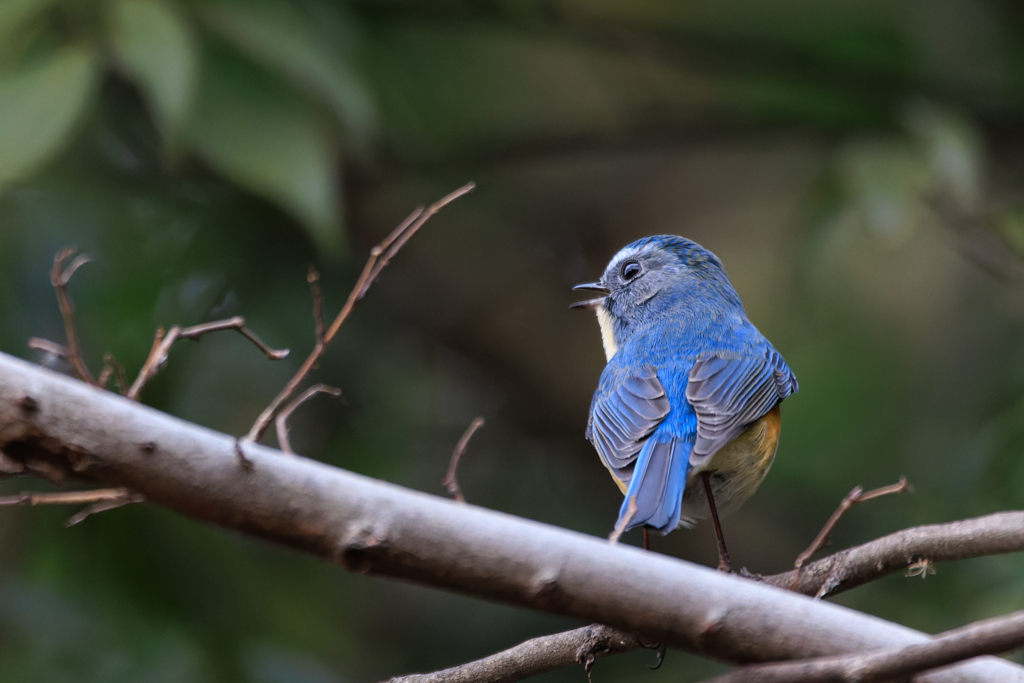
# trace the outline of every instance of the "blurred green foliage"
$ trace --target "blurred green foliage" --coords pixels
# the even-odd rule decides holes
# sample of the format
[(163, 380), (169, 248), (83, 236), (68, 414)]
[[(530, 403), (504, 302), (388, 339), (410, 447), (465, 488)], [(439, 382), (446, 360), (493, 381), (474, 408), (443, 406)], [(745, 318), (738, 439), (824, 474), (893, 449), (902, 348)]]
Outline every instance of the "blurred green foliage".
[[(134, 373), (145, 359), (155, 328), (240, 315), (272, 346), (293, 348), (290, 359), (272, 364), (236, 334), (180, 343), (142, 398), (162, 410), (228, 433), (243, 433), (313, 345), (306, 264), (318, 263), (330, 315), (342, 302), (367, 250), (410, 211), (473, 178), (479, 189), (439, 214), (389, 266), (321, 364), (317, 379), (343, 388), (344, 401), (318, 398), (293, 417), (292, 441), (299, 453), (437, 495), (451, 449), (473, 416), (486, 417), (460, 472), (470, 502), (605, 537), (613, 524), (620, 496), (582, 436), (590, 397), (604, 361), (593, 318), (566, 310), (572, 284), (592, 279), (619, 247), (645, 234), (684, 233), (720, 254), (754, 321), (788, 359), (802, 390), (785, 404), (784, 434), (775, 467), (757, 495), (724, 525), (736, 563), (763, 574), (787, 569), (850, 487), (880, 487), (906, 473), (917, 492), (854, 508), (835, 531), (834, 549), (910, 526), (1019, 507), (1024, 503), (1024, 264), (1024, 126), (1024, 13), (1012, 2), (955, 0), (904, 2), (574, 2), (502, 3), (294, 0), (0, 0), (0, 350), (26, 356), (31, 335), (62, 341), (62, 325), (46, 276), (55, 251), (72, 244), (96, 256), (71, 282), (86, 356), (95, 373), (109, 350)], [(0, 516), (0, 680), (318, 682), (374, 679), (450, 666), (576, 623), (402, 584), (350, 575), (329, 565), (142, 505), (105, 513), (65, 531), (66, 509), (5, 509)], [(1010, 555), (940, 566), (927, 580), (891, 577), (838, 598), (843, 603), (932, 632), (1019, 608), (1024, 597), (1021, 559)], [(696, 682), (721, 666), (674, 651), (657, 674), (642, 668), (653, 656), (642, 652), (598, 662), (594, 681), (661, 678)], [(655, 539), (655, 550), (714, 565), (714, 534), (704, 526)], [(583, 681), (583, 671), (566, 669), (545, 680)], [(4, 481), (4, 493), (36, 483)]]

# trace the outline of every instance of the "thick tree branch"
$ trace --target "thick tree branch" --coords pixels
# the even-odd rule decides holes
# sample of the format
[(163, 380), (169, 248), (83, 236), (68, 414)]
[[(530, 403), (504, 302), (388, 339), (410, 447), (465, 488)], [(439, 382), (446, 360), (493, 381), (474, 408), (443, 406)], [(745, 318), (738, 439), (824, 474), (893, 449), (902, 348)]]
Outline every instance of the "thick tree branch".
[(912, 675), (985, 654), (998, 654), (1024, 646), (1024, 610), (978, 623), (937, 635), (933, 641), (894, 649), (840, 656), (826, 657), (802, 661), (753, 665), (739, 668), (726, 674), (710, 679), (706, 683), (827, 683), (843, 683), (900, 680)]
[[(23, 473), (56, 480), (78, 477), (127, 487), (157, 504), (195, 518), (277, 542), (328, 559), (351, 571), (389, 576), (514, 605), (525, 606), (605, 624), (645, 639), (735, 662), (754, 662), (828, 655), (928, 642), (925, 634), (854, 611), (671, 558), (449, 500), (407, 490), (255, 444), (245, 447), (253, 471), (238, 470), (233, 438), (176, 419), (142, 405), (0, 353), (0, 451), (23, 466)], [(925, 676), (924, 681), (1021, 681), (1022, 668), (1001, 660), (986, 657)]]
[[(1024, 512), (1015, 511), (997, 513), (977, 518), (907, 529), (840, 552), (807, 565), (778, 575), (750, 577), (770, 585), (815, 597), (836, 595), (899, 571), (920, 567), (930, 567), (935, 563), (1024, 551)], [(562, 662), (571, 660), (572, 652), (565, 649), (564, 639), (576, 631), (571, 631), (537, 638), (530, 641), (532, 657), (538, 661)], [(622, 640), (630, 637), (624, 633), (616, 633)], [(462, 671), (461, 666), (446, 671)], [(641, 647), (634, 641), (633, 650)], [(473, 667), (476, 661), (462, 666)]]

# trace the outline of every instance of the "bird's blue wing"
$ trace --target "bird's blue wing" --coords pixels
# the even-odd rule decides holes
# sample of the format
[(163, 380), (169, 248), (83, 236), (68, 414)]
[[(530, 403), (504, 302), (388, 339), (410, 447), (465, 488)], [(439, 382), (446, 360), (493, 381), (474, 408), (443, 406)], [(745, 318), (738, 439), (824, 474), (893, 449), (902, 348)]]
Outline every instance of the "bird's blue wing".
[(682, 498), (689, 466), (688, 457), (693, 438), (683, 440), (666, 435), (662, 438), (655, 432), (669, 413), (670, 403), (654, 368), (647, 367), (627, 375), (611, 375), (606, 386), (595, 395), (587, 436), (592, 441), (602, 460), (625, 491), (625, 497), (618, 520), (628, 519), (627, 529), (645, 525), (667, 534), (678, 525)]
[(763, 354), (729, 357), (724, 354), (699, 358), (692, 367), (685, 393), (697, 416), (697, 435), (690, 458), (691, 465), (698, 465), (736, 437), (750, 424), (761, 418), (780, 401), (799, 389), (795, 376), (778, 352), (769, 346)]
[(632, 475), (632, 465), (647, 438), (665, 418), (670, 408), (666, 393), (653, 368), (648, 367), (623, 377), (613, 377), (611, 383), (596, 394), (592, 406), (586, 436), (592, 442), (605, 465), (622, 484), (628, 483)]

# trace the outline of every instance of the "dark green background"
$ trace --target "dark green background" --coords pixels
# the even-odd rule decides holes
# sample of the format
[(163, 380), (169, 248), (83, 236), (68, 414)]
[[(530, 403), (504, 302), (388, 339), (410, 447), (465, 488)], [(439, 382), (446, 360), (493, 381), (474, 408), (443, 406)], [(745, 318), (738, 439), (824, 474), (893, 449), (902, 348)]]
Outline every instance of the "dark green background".
[[(0, 351), (31, 358), (28, 337), (64, 338), (47, 271), (57, 250), (70, 244), (96, 257), (71, 282), (87, 360), (97, 373), (107, 350), (136, 373), (158, 327), (243, 315), (268, 343), (294, 352), (273, 364), (235, 333), (179, 343), (142, 400), (169, 413), (231, 434), (242, 434), (306, 355), (313, 341), (306, 267), (319, 266), (330, 317), (339, 309), (369, 249), (412, 209), (474, 179), (479, 189), (436, 216), (387, 269), (332, 345), (315, 378), (343, 389), (344, 399), (317, 398), (294, 416), (293, 444), (301, 454), (439, 496), (450, 451), (473, 416), (487, 418), (460, 470), (462, 487), (472, 503), (600, 536), (609, 534), (621, 497), (583, 436), (590, 397), (604, 362), (594, 317), (567, 309), (573, 284), (594, 279), (618, 248), (643, 235), (672, 232), (693, 238), (720, 255), (754, 322), (784, 355), (800, 379), (801, 393), (786, 401), (780, 455), (758, 494), (724, 524), (735, 564), (763, 574), (785, 570), (853, 485), (874, 488), (907, 476), (916, 492), (857, 507), (839, 524), (832, 549), (858, 543), (901, 528), (1021, 507), (1024, 496), (1024, 268), (1015, 253), (1024, 247), (1024, 13), (1012, 2), (630, 2), (300, 2), (5, 0), (0, 16)], [(0, 681), (243, 681), (257, 683), (364, 681), (451, 666), (578, 623), (350, 573), (304, 556), (140, 505), (102, 514), (66, 531), (70, 510), (47, 507), (0, 510)], [(837, 598), (841, 603), (933, 633), (1023, 606), (1022, 559), (1009, 555), (944, 565), (925, 580), (894, 576)], [(674, 651), (660, 672), (648, 673), (652, 652), (600, 660), (592, 680), (697, 681), (722, 668)], [(654, 550), (714, 565), (714, 533), (703, 525), (654, 540)], [(70, 54), (79, 72), (37, 71)], [(583, 671), (569, 668), (545, 680), (584, 681)], [(4, 481), (3, 494), (39, 484)]]

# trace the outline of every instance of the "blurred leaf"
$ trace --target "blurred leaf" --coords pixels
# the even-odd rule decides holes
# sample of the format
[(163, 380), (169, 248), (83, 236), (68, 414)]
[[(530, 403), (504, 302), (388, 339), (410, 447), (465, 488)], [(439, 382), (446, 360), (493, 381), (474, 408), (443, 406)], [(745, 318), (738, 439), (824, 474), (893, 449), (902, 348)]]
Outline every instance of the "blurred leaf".
[(215, 30), (251, 56), (312, 92), (327, 103), (345, 126), (357, 145), (366, 143), (372, 134), (375, 122), (374, 107), (368, 92), (350, 68), (342, 52), (335, 47), (310, 19), (291, 4), (274, 0), (217, 0), (201, 7), (201, 16)]
[(113, 0), (110, 6), (110, 15), (114, 46), (120, 58), (132, 75), (138, 80), (154, 111), (157, 120), (168, 137), (173, 138), (183, 125), (193, 102), (199, 58), (197, 49), (189, 28), (173, 6), (163, 0)]
[(0, 4), (0, 42), (4, 42), (24, 22), (48, 8), (56, 0), (3, 0)]
[(950, 190), (962, 209), (976, 209), (980, 200), (982, 179), (981, 141), (978, 133), (967, 120), (949, 111), (925, 102), (917, 102), (908, 108), (906, 116), (907, 126), (920, 140), (929, 159), (939, 190)]
[(199, 96), (187, 133), (199, 154), (213, 167), (242, 186), (279, 204), (301, 221), (319, 247), (329, 252), (336, 252), (341, 248), (336, 145), (327, 126), (313, 106), (297, 93), (258, 67), (226, 48), (210, 49), (203, 66)]
[(867, 228), (893, 245), (903, 243), (913, 232), (920, 220), (923, 209), (921, 201), (922, 194), (932, 179), (932, 170), (916, 147), (900, 141), (866, 140), (849, 144), (840, 156), (840, 177), (855, 209)]
[(66, 144), (91, 95), (97, 74), (97, 61), (94, 49), (86, 47), (70, 47), (45, 61), (33, 64), (0, 80), (0, 189), (17, 179), (27, 176), (47, 161)]
[(1000, 234), (1004, 241), (1011, 250), (1020, 257), (1024, 258), (1024, 211), (1016, 210), (1007, 210), (998, 214), (996, 218), (995, 225), (996, 231)]
[(651, 65), (650, 60), (631, 62), (608, 51), (546, 34), (537, 36), (494, 24), (461, 22), (450, 26), (410, 22), (380, 32), (378, 48), (371, 61), (382, 108), (397, 148), (416, 154), (478, 153), (480, 149), (534, 142), (564, 136), (603, 135), (621, 128), (629, 119), (630, 113), (656, 111), (684, 102), (695, 107), (710, 97), (706, 88), (676, 70)]

